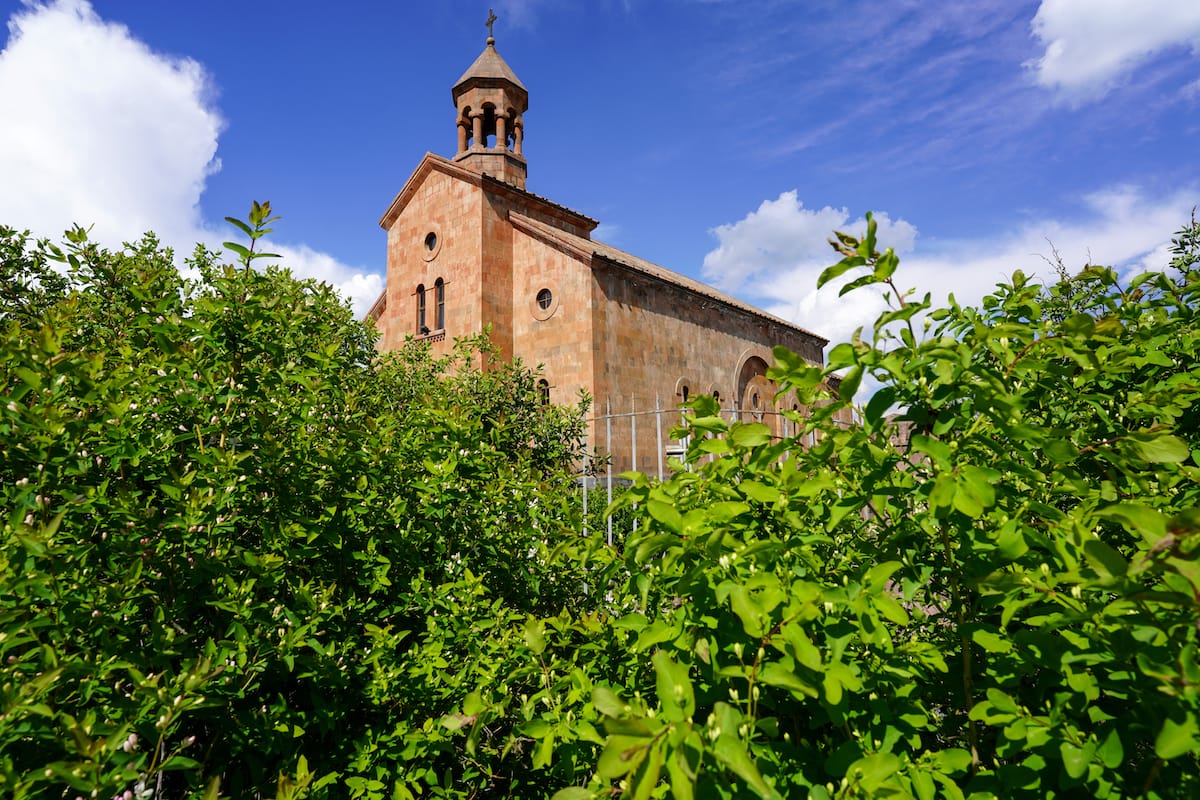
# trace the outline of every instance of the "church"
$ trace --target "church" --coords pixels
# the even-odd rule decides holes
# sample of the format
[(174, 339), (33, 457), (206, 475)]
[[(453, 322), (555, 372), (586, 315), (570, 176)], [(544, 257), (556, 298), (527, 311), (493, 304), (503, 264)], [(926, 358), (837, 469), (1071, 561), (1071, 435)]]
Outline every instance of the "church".
[(788, 422), (777, 414), (775, 391), (765, 375), (775, 345), (785, 346), (816, 366), (823, 363), (824, 338), (692, 279), (590, 238), (599, 221), (528, 191), (525, 139), (529, 92), (497, 50), (491, 34), (482, 52), (451, 87), (456, 114), (456, 151), (450, 158), (427, 152), (379, 220), (387, 235), (387, 271), (384, 291), (367, 314), (380, 333), (380, 350), (399, 349), (408, 337), (428, 341), (435, 356), (450, 352), (454, 338), (489, 329), (500, 354), (542, 367), (541, 391), (546, 402), (573, 403), (582, 389), (594, 398), (589, 447), (611, 456), (611, 469), (661, 474), (664, 454), (679, 452), (679, 443), (668, 439), (679, 404), (700, 393), (716, 397), (729, 418), (765, 421), (777, 434), (786, 435)]

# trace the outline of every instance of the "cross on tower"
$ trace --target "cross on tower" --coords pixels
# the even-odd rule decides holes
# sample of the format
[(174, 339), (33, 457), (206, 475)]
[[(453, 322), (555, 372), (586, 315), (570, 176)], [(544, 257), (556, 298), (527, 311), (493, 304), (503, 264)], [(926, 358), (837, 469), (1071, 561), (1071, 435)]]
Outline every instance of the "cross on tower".
[(489, 30), (489, 39), (494, 39), (494, 34), (493, 27), (498, 18), (495, 15), (493, 9), (489, 8), (489, 17), (485, 23)]

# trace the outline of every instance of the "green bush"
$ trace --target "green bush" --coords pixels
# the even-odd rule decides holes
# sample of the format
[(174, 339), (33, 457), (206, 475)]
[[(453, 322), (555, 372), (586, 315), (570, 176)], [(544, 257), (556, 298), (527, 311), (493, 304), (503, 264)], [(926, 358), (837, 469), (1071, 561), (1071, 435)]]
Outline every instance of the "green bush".
[[(697, 797), (1195, 797), (1200, 791), (1197, 652), (1200, 552), (1197, 312), (1200, 307), (1200, 230), (1194, 222), (1175, 239), (1173, 268), (1122, 282), (1112, 270), (1094, 267), (1045, 290), (1018, 273), (977, 307), (936, 308), (895, 291), (893, 251), (876, 252), (873, 221), (863, 241), (840, 233), (834, 244), (844, 257), (821, 281), (860, 269), (846, 290), (881, 284), (893, 302), (868, 342), (860, 338), (832, 349), (827, 370), (846, 370), (839, 399), (795, 423), (822, 435), (810, 450), (772, 441), (764, 425), (726, 425), (711, 404), (697, 403), (687, 431), (697, 433), (689, 457), (696, 469), (656, 486), (643, 480), (622, 498), (645, 509), (641, 530), (625, 546), (626, 580), (615, 590), (614, 617), (601, 632), (627, 649), (625, 679), (589, 660), (579, 672), (594, 679), (591, 700), (606, 736), (591, 779), (555, 796), (560, 800), (607, 795)], [(781, 350), (769, 376), (811, 404), (824, 373)], [(868, 375), (881, 385), (863, 411), (861, 425), (843, 429), (831, 421)]]
[[(824, 370), (781, 350), (770, 376), (814, 411), (781, 443), (763, 425), (725, 423), (711, 399), (697, 399), (686, 420), (690, 468), (659, 484), (634, 474), (615, 504), (626, 536), (609, 548), (594, 517), (585, 538), (574, 469), (583, 455), (581, 413), (540, 408), (533, 371), (497, 362), (480, 338), (439, 362), (416, 344), (380, 360), (369, 334), (325, 288), (248, 268), (271, 213), (256, 205), (237, 269), (199, 249), (185, 281), (152, 238), (114, 254), (92, 246), (77, 229), (60, 248), (0, 230), (3, 548), (0, 552), (0, 787), (11, 797), (105, 796), (532, 797), (1195, 797), (1200, 791), (1198, 699), (1200, 378), (1195, 322), (1200, 298), (1200, 229), (1194, 221), (1175, 239), (1172, 269), (1126, 280), (1095, 266), (1046, 288), (1017, 273), (978, 306), (937, 308), (895, 290), (895, 254), (841, 233), (834, 244), (843, 257), (821, 280), (858, 270), (848, 290), (877, 284), (894, 302), (869, 336), (835, 347)], [(880, 385), (852, 427), (837, 423), (866, 377)], [(832, 371), (844, 371), (837, 398), (820, 396)]]
[[(4, 303), (0, 308), (0, 502), (3, 524), (0, 579), (0, 792), (10, 797), (111, 796), (127, 791), (171, 797), (291, 793), (375, 781), (375, 773), (403, 774), (408, 757), (376, 749), (404, 720), (416, 728), (459, 705), (469, 690), (448, 679), (431, 692), (424, 671), (440, 639), (433, 620), (461, 586), (463, 607), (509, 612), (553, 613), (572, 606), (580, 581), (570, 569), (542, 570), (537, 565), (578, 522), (566, 514), (583, 428), (581, 410), (541, 408), (532, 370), (497, 363), (483, 336), (461, 342), (452, 358), (439, 361), (415, 343), (393, 358), (377, 358), (372, 335), (327, 288), (274, 269), (250, 270), (254, 244), (270, 222), (269, 206), (255, 206), (240, 267), (225, 266), (201, 247), (188, 263), (195, 280), (184, 279), (152, 236), (114, 253), (93, 245), (77, 228), (60, 247), (0, 228)], [(420, 758), (439, 778), (460, 768), (455, 753), (429, 745)]]

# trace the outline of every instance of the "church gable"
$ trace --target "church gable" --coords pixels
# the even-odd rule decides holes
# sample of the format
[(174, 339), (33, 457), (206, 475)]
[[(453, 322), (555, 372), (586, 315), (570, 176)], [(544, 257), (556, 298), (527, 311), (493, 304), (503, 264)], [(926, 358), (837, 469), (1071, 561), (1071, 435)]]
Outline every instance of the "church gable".
[(399, 348), (407, 336), (431, 339), (439, 351), (447, 349), (453, 338), (481, 328), (479, 249), (482, 196), (477, 186), (448, 170), (438, 169), (438, 156), (427, 155), (382, 219), (388, 233), (386, 308), (381, 349)]

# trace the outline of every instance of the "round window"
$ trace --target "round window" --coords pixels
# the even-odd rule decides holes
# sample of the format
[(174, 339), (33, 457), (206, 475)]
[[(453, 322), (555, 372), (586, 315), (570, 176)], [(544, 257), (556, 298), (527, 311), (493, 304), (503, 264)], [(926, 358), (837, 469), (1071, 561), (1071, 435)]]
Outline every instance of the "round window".
[(536, 299), (538, 307), (543, 310), (546, 310), (550, 308), (553, 302), (553, 295), (549, 288), (543, 288), (538, 293)]
[(441, 231), (440, 226), (436, 223), (428, 223), (427, 233), (419, 239), (419, 247), (423, 250), (420, 254), (424, 261), (431, 262), (438, 257), (442, 244)]

